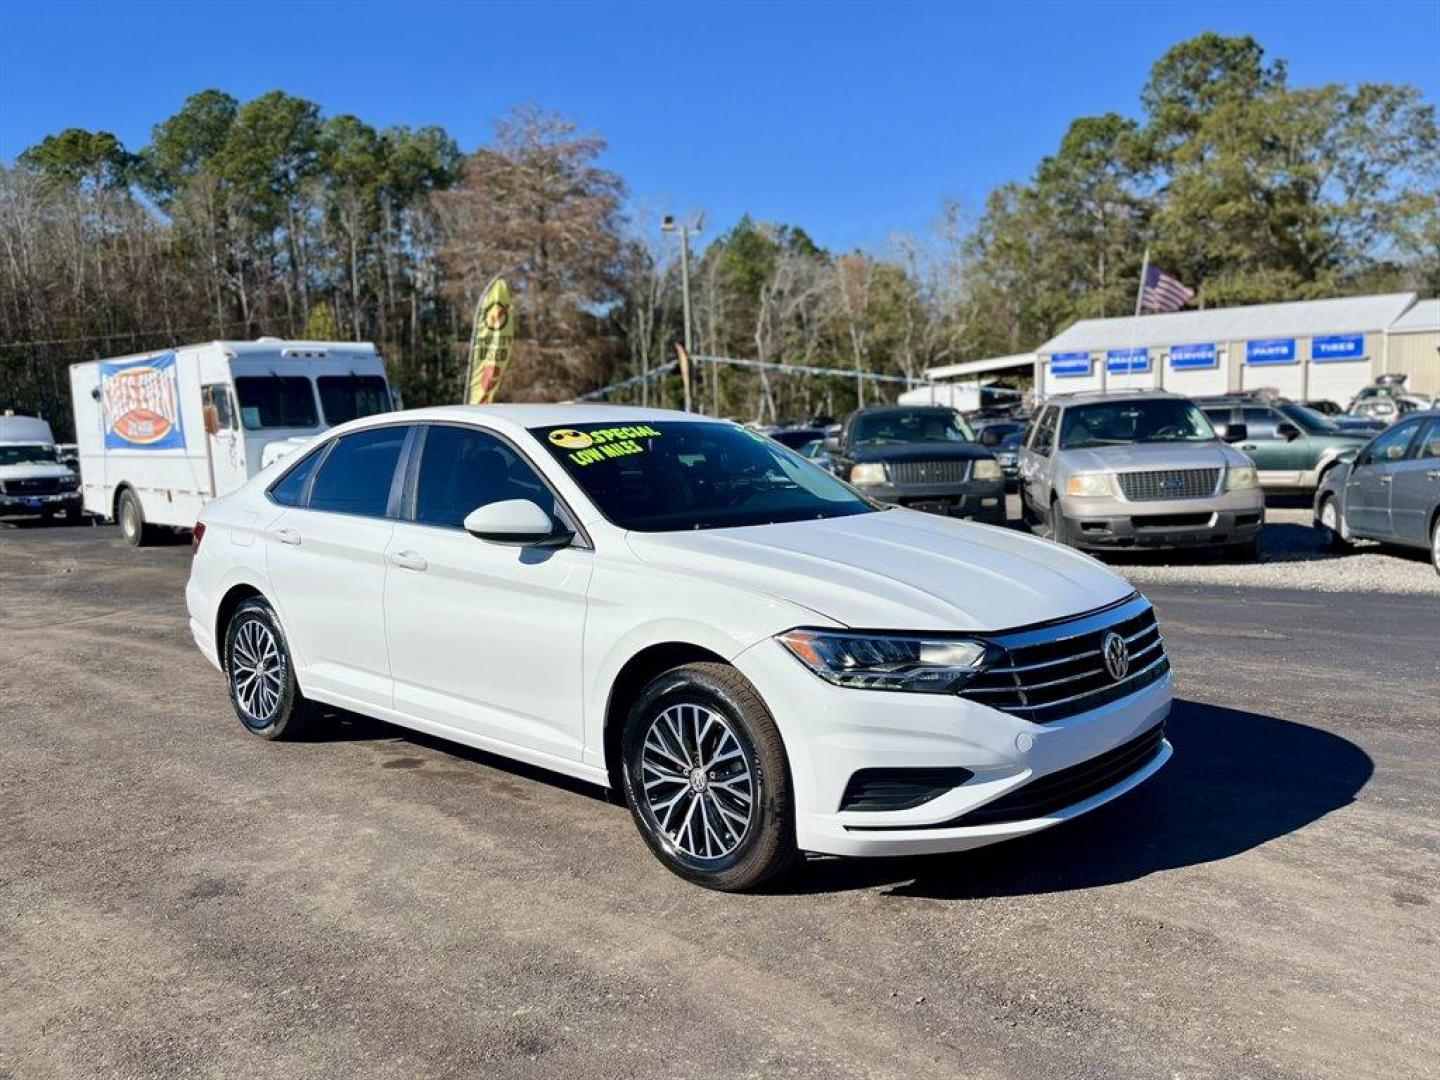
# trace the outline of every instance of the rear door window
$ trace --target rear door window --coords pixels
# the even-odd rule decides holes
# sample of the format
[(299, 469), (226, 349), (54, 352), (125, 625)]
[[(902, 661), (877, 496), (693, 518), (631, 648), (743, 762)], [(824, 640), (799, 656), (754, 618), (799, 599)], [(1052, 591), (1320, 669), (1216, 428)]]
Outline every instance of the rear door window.
[(1276, 430), (1277, 418), (1270, 408), (1260, 407), (1247, 407), (1242, 410), (1241, 422), (1247, 426), (1247, 437), (1252, 440), (1259, 439), (1272, 440), (1278, 438)]
[(285, 506), (295, 506), (301, 503), (306, 484), (324, 454), (323, 447), (307, 455), (275, 484), (270, 489), (269, 494), (274, 501)]
[(240, 407), (241, 422), (246, 430), (257, 430), (281, 428), (313, 428), (319, 425), (314, 389), (310, 379), (304, 376), (278, 376), (248, 376), (235, 378), (235, 385)]
[(491, 433), (472, 428), (438, 424), (427, 428), (415, 491), (414, 521), (424, 524), (459, 528), (471, 511), (496, 502), (521, 499), (538, 504), (555, 518), (555, 498), (530, 465), (508, 444)]
[(359, 432), (341, 437), (320, 466), (313, 483), (308, 504), (309, 509), (373, 517), (386, 517), (395, 471), (409, 427), (398, 425)]

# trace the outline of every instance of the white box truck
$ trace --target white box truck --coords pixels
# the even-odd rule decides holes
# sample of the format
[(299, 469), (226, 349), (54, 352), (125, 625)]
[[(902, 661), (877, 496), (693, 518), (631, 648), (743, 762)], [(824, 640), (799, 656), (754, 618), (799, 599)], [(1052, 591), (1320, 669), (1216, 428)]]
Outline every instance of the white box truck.
[(264, 338), (251, 342), (215, 342), (71, 365), (70, 378), (85, 511), (119, 522), (126, 541), (138, 546), (153, 538), (156, 527), (192, 528), (204, 503), (232, 491), (273, 460), (330, 426), (397, 407), (385, 375), (384, 362), (372, 344), (296, 341)]

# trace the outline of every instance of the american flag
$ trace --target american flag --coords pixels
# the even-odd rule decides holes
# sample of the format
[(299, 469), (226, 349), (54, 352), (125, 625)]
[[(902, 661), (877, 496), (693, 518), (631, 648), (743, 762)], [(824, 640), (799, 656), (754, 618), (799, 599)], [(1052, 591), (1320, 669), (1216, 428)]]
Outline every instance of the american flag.
[(1146, 271), (1143, 284), (1141, 302), (1142, 310), (1161, 312), (1171, 312), (1181, 310), (1196, 293), (1176, 279), (1155, 266), (1149, 266)]

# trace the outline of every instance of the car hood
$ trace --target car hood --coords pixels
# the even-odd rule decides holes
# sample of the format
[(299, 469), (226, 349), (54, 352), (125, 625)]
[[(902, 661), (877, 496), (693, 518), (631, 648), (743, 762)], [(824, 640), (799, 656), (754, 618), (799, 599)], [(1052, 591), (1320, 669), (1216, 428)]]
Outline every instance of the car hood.
[(886, 444), (856, 447), (848, 453), (853, 461), (861, 463), (884, 462), (970, 460), (994, 457), (989, 449), (974, 443), (933, 443)]
[(34, 463), (21, 463), (9, 465), (0, 465), (0, 480), (44, 479), (64, 477), (74, 475), (71, 469), (59, 463), (38, 462)]
[(1060, 451), (1065, 464), (1074, 471), (1132, 471), (1156, 469), (1185, 469), (1222, 467), (1232, 465), (1247, 465), (1251, 462), (1245, 455), (1223, 443), (1215, 441), (1194, 443), (1157, 443), (1121, 445), (1091, 448), (1068, 449)]
[(683, 532), (626, 534), (630, 547), (642, 561), (702, 578), (721, 587), (742, 589), (798, 604), (845, 626), (881, 629), (981, 631), (1008, 629), (1082, 613), (1125, 598), (1134, 591), (1128, 582), (1090, 557), (1016, 531), (938, 517), (902, 508), (846, 517), (741, 528)]

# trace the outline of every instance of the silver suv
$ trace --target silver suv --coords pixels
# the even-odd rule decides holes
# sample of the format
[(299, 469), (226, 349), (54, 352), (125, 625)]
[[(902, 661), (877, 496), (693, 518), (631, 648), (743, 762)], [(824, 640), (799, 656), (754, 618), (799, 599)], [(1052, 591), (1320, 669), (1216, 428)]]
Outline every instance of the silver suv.
[(1190, 399), (1164, 391), (1131, 393), (1057, 395), (1049, 399), (1036, 418), (1019, 455), (1022, 510), (1028, 523), (1043, 525), (1054, 541), (1093, 550), (1204, 546), (1221, 546), (1245, 558), (1257, 558), (1264, 517), (1264, 499), (1252, 461), (1220, 439), (1204, 414)]

